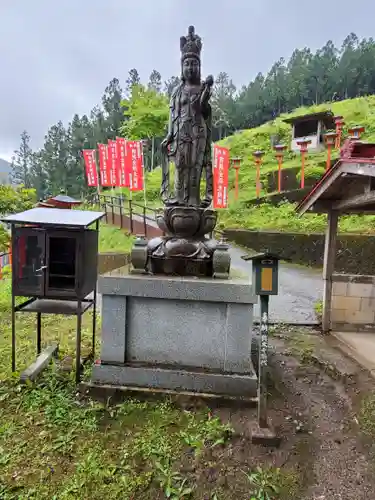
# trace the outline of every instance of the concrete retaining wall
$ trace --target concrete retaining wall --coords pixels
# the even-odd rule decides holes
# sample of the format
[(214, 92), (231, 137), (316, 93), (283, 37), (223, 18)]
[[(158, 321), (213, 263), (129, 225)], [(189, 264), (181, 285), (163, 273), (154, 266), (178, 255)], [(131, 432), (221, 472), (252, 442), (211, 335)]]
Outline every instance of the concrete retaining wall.
[[(272, 252), (279, 254), (285, 259), (289, 259), (294, 263), (316, 267), (322, 267), (323, 263), (324, 243), (325, 234), (308, 234), (277, 232), (253, 231), (243, 229), (228, 229), (224, 231), (225, 237), (238, 244), (256, 251), (263, 251), (267, 249)], [(335, 263), (335, 272), (340, 273), (367, 275), (375, 275), (375, 236), (352, 234), (342, 234), (338, 236), (337, 249), (337, 253)]]
[(99, 275), (109, 272), (124, 266), (130, 262), (130, 258), (129, 254), (125, 253), (111, 252), (104, 253), (100, 253), (98, 256), (98, 271)]
[(331, 329), (338, 331), (352, 331), (375, 330), (375, 276), (363, 275), (352, 275), (334, 274), (333, 279), (331, 317)]

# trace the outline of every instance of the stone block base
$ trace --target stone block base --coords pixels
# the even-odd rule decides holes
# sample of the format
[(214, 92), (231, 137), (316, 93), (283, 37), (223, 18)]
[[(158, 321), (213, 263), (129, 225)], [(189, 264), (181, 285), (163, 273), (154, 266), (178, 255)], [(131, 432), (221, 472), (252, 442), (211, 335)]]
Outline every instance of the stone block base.
[(247, 374), (237, 374), (211, 373), (202, 371), (171, 368), (159, 368), (155, 367), (123, 365), (124, 366), (100, 364), (102, 365), (94, 365), (91, 379), (93, 383), (107, 384), (115, 386), (124, 386), (147, 387), (153, 389), (166, 389), (176, 391), (187, 391), (192, 392), (252, 398), (256, 396), (257, 390), (257, 379), (254, 372)]
[(375, 277), (364, 275), (354, 275), (334, 274), (332, 278), (333, 283), (332, 290), (331, 319), (331, 329), (334, 331), (374, 331), (375, 327)]

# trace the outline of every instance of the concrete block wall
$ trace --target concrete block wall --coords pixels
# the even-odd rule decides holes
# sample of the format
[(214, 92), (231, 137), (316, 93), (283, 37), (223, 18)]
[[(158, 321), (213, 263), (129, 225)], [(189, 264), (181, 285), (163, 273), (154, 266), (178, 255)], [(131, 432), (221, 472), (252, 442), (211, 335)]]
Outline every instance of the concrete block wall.
[(375, 330), (375, 276), (367, 275), (357, 275), (335, 274), (333, 276), (332, 298), (331, 311), (331, 326), (332, 330), (341, 331), (369, 331)]

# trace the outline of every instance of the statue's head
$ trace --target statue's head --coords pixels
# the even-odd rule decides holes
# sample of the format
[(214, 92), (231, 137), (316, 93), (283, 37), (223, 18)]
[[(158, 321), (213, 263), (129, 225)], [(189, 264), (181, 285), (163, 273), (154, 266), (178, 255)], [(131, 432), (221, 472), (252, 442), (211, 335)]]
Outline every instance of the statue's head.
[(201, 76), (201, 64), (200, 57), (202, 46), (201, 38), (195, 34), (195, 30), (193, 26), (190, 26), (188, 30), (188, 35), (180, 38), (181, 59), (182, 69), (182, 75), (181, 77), (183, 81), (200, 82)]

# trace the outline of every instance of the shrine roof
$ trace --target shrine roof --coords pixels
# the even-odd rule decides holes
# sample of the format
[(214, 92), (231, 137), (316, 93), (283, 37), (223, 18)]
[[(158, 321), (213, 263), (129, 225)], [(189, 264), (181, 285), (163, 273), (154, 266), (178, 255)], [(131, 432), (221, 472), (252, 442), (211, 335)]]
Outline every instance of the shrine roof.
[(331, 210), (336, 210), (342, 214), (359, 213), (366, 213), (371, 214), (375, 213), (375, 144), (364, 143), (359, 141), (346, 144), (341, 151), (341, 158), (321, 178), (296, 208), (296, 212), (301, 215), (308, 211), (319, 213), (326, 213)]
[(304, 115), (296, 116), (284, 119), (282, 122), (287, 123), (292, 125), (299, 122), (314, 120), (328, 121), (332, 126), (332, 128), (335, 128), (335, 124), (333, 119), (334, 115), (331, 111), (327, 110), (327, 111), (312, 113)]
[(96, 221), (102, 218), (106, 214), (102, 212), (86, 211), (54, 208), (36, 207), (26, 211), (10, 215), (6, 217), (0, 218), (0, 221), (5, 223), (22, 224), (35, 224), (48, 226), (65, 227), (79, 227), (84, 228), (89, 226)]
[(59, 194), (59, 195), (53, 197), (48, 199), (48, 201), (53, 200), (61, 203), (74, 204), (80, 204), (83, 202), (80, 200), (78, 200), (66, 195)]

